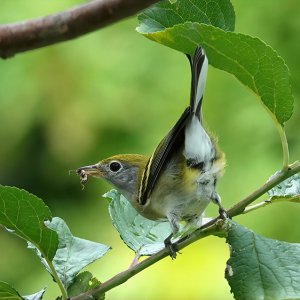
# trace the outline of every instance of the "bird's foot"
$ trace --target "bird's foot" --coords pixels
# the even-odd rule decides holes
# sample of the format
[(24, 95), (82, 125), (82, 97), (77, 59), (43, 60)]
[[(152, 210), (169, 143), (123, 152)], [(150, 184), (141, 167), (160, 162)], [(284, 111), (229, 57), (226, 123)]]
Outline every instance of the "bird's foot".
[(229, 218), (227, 211), (221, 206), (219, 208), (219, 214), (221, 219), (225, 220)]
[(166, 248), (169, 252), (169, 254), (172, 259), (176, 259), (177, 253), (178, 250), (176, 248), (175, 243), (174, 245), (171, 241), (171, 239), (173, 235), (172, 233), (171, 235), (167, 237), (164, 241), (165, 246)]
[(214, 203), (218, 205), (219, 209), (219, 214), (221, 219), (225, 220), (229, 218), (227, 211), (224, 209), (221, 203), (221, 199), (219, 195), (215, 192), (212, 194), (212, 198), (211, 198)]

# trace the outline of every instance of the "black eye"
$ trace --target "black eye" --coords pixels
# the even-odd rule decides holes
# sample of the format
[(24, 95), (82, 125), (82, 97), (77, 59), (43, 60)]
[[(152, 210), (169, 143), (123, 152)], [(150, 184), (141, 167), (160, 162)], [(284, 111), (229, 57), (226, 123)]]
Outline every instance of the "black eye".
[(121, 165), (119, 162), (113, 161), (115, 162), (111, 162), (109, 166), (110, 170), (114, 172), (117, 172), (119, 169), (120, 171)]

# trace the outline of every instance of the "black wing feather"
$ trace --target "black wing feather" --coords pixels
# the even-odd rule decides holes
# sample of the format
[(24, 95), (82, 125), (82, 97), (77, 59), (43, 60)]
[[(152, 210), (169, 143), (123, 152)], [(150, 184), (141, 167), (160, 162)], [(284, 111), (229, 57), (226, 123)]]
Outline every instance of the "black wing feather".
[(197, 91), (197, 89), (199, 78), (205, 57), (205, 55), (203, 52), (201, 47), (197, 47), (193, 59), (188, 55), (187, 56), (189, 60), (191, 68), (191, 72), (192, 76), (191, 81), (190, 105), (192, 112), (194, 112), (199, 118), (200, 120), (200, 116), (202, 101), (202, 97), (197, 107), (195, 107)]
[(161, 142), (156, 149), (153, 154), (150, 158), (145, 169), (142, 180), (142, 184), (140, 192), (139, 199), (140, 204), (145, 204), (153, 189), (158, 179), (162, 169), (166, 163), (170, 159), (168, 159), (176, 149), (182, 145), (184, 141), (184, 129), (187, 122), (191, 113), (190, 107), (187, 107), (181, 117), (174, 126)]

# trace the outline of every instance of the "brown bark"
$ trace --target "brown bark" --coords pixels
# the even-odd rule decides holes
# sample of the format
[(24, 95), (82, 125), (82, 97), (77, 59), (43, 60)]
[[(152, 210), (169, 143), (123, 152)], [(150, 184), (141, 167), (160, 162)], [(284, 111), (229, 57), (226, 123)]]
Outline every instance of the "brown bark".
[(11, 57), (18, 53), (50, 45), (75, 38), (130, 16), (158, 1), (156, 0), (94, 0), (84, 4), (80, 5), (58, 13), (35, 19), (16, 23), (0, 25), (0, 58), (6, 58)]

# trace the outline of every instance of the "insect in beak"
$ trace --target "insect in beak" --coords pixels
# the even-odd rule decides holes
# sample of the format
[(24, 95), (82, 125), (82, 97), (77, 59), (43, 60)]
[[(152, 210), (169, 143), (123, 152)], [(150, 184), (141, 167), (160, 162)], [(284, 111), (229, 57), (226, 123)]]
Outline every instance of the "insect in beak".
[(101, 173), (99, 169), (97, 164), (93, 165), (81, 167), (74, 171), (80, 178), (80, 182), (84, 189), (84, 185), (86, 184), (88, 180), (88, 176), (97, 176), (101, 175)]

